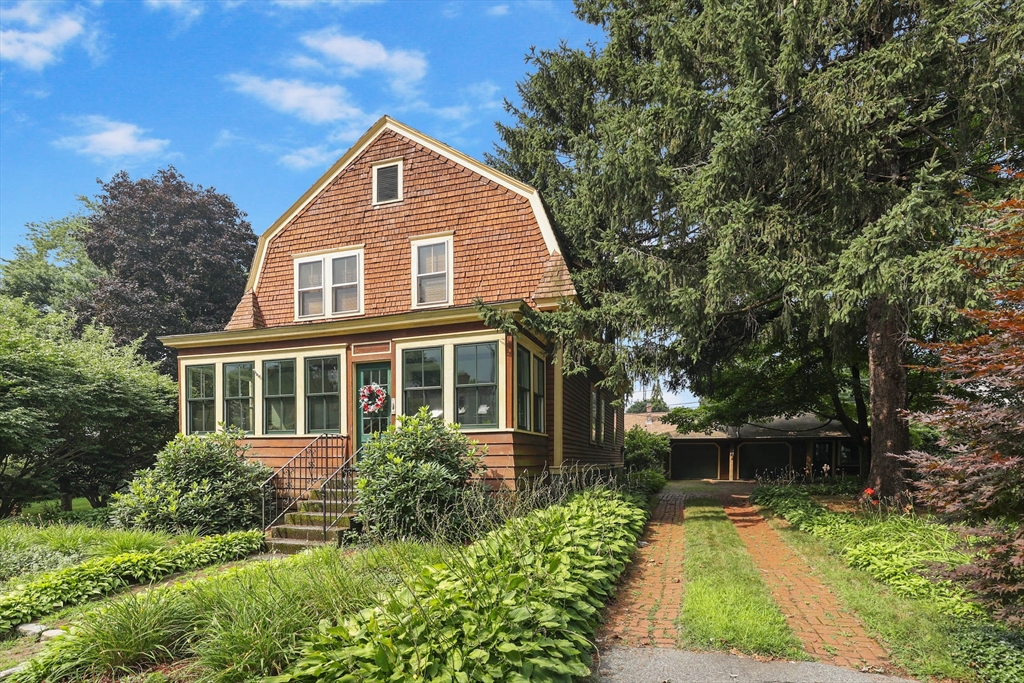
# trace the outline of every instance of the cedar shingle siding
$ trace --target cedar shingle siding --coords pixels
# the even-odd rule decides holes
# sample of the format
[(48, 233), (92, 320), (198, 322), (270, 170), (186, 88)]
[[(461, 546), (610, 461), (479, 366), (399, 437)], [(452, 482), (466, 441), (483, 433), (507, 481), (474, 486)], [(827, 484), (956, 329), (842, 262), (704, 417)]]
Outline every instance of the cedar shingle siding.
[[(270, 241), (255, 294), (266, 327), (315, 323), (323, 319), (295, 321), (293, 255), (365, 244), (364, 317), (371, 317), (406, 312), (411, 309), (411, 237), (453, 230), (454, 306), (471, 304), (476, 297), (495, 302), (529, 298), (542, 281), (550, 255), (527, 199), (391, 131), (385, 131), (315, 199)], [(398, 157), (403, 157), (403, 201), (379, 206), (372, 205), (371, 163)]]

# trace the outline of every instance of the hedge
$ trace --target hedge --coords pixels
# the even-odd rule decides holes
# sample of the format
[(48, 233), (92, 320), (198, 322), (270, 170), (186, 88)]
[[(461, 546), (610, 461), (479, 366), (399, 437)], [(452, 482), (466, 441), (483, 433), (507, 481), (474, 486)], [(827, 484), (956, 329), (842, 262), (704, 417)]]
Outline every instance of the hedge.
[(174, 573), (193, 570), (200, 567), (241, 558), (258, 551), (263, 547), (264, 537), (260, 531), (245, 531), (204, 538), (185, 544), (152, 552), (130, 552), (108, 557), (92, 559), (77, 565), (45, 574), (0, 596), (0, 633), (6, 632), (18, 625), (65, 607), (76, 605), (128, 585), (155, 581)]
[(318, 635), (304, 646), (301, 660), (285, 675), (266, 679), (267, 683), (322, 681), (354, 682), (417, 680), (426, 682), (459, 681), (572, 681), (574, 676), (589, 675), (591, 640), (599, 619), (599, 609), (611, 597), (615, 582), (627, 563), (646, 522), (646, 509), (635, 500), (606, 491), (586, 491), (562, 505), (547, 508), (510, 521), (468, 547), (458, 549), (446, 564), (428, 567), (405, 587), (383, 597), (379, 605), (350, 616), (334, 627), (322, 623)]

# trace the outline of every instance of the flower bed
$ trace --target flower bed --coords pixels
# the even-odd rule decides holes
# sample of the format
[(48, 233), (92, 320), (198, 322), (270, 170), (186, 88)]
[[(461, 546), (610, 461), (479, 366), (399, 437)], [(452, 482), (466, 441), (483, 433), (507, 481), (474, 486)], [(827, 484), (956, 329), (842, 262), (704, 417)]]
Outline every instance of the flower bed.
[(384, 597), (378, 606), (348, 617), (335, 627), (322, 626), (319, 635), (305, 645), (302, 658), (290, 672), (267, 681), (384, 681), (407, 680), (438, 681), (481, 680), (566, 681), (589, 674), (591, 642), (602, 605), (607, 601), (636, 544), (647, 517), (643, 505), (606, 491), (588, 491), (561, 505), (553, 506), (514, 520), (453, 555), (445, 564), (426, 568), (409, 585)]
[(6, 632), (18, 625), (62, 608), (78, 604), (128, 585), (154, 581), (174, 573), (241, 558), (258, 551), (263, 547), (263, 533), (258, 531), (247, 531), (203, 538), (190, 543), (151, 552), (131, 552), (89, 560), (76, 565), (48, 573), (15, 587), (0, 597), (0, 633)]

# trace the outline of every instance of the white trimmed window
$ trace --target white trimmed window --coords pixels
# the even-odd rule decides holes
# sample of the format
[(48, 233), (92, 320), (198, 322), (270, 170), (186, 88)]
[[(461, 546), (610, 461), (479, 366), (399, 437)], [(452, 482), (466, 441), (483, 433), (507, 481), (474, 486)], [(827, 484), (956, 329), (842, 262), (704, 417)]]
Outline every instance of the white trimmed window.
[(452, 237), (448, 236), (416, 239), (411, 242), (412, 248), (412, 294), (413, 308), (451, 305), (453, 296), (453, 281), (451, 269)]
[(295, 262), (296, 306), (296, 319), (358, 315), (363, 312), (363, 253), (361, 249), (357, 249), (329, 254), (298, 258)]
[(393, 159), (372, 165), (372, 204), (377, 205), (403, 201), (403, 161), (399, 159)]

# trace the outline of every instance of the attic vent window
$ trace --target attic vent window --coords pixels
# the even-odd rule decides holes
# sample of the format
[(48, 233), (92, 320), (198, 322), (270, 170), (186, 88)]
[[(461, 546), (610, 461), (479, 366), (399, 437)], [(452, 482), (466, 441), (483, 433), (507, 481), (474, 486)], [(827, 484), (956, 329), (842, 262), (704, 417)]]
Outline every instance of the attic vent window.
[(380, 204), (401, 201), (403, 197), (402, 160), (395, 160), (379, 163), (373, 167), (373, 204)]

